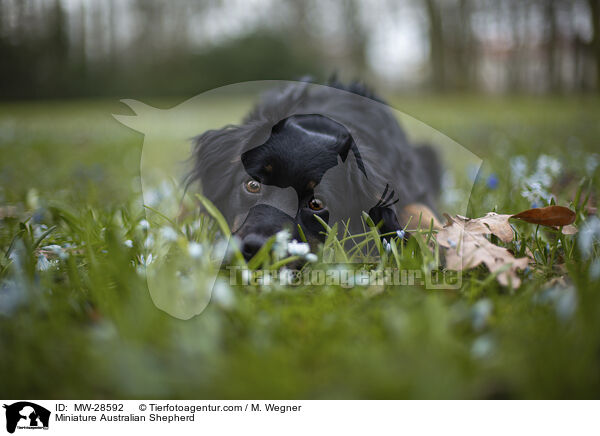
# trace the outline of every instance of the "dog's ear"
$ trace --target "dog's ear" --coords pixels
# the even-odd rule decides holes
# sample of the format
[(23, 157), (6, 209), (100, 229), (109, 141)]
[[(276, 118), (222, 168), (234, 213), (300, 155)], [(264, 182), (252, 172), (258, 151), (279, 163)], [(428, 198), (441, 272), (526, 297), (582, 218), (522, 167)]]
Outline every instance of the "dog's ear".
[(208, 131), (193, 138), (193, 150), (191, 158), (191, 168), (186, 178), (186, 189), (199, 181), (204, 195), (217, 204), (221, 198), (226, 198), (231, 188), (232, 176), (240, 162), (239, 158), (240, 154), (239, 150), (244, 138), (244, 130), (237, 126), (227, 126), (221, 129)]
[(345, 162), (350, 152), (354, 154), (359, 170), (368, 178), (362, 157), (354, 140), (349, 133), (345, 133), (344, 135), (340, 137), (337, 143), (337, 152), (341, 158), (343, 163)]
[(378, 202), (370, 209), (368, 213), (374, 224), (379, 227), (379, 232), (382, 234), (395, 232), (402, 229), (404, 226), (400, 224), (393, 207), (399, 200), (396, 196), (395, 191), (387, 184)]

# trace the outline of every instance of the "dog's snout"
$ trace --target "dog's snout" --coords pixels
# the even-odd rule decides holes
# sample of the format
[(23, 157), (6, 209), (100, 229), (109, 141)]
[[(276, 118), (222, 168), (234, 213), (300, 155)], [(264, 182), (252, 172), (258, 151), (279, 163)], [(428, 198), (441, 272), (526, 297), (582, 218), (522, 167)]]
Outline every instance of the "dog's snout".
[(267, 241), (269, 238), (285, 227), (293, 228), (294, 223), (293, 218), (282, 211), (272, 206), (265, 204), (258, 204), (250, 209), (246, 218), (243, 223), (237, 231), (236, 235), (241, 238), (241, 251), (246, 260), (251, 259)]
[(241, 250), (244, 257), (247, 260), (251, 259), (259, 250), (267, 240), (267, 238), (263, 236), (254, 233), (246, 236), (242, 239), (242, 245)]

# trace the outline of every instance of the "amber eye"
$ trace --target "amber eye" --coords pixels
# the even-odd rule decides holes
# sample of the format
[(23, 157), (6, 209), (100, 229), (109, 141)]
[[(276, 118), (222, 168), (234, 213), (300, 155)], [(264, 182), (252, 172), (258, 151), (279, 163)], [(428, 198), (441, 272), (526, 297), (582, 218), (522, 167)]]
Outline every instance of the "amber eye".
[(261, 185), (258, 181), (251, 179), (247, 181), (246, 181), (244, 185), (246, 190), (251, 193), (257, 193), (261, 190)]
[(323, 201), (317, 198), (313, 197), (309, 202), (308, 205), (310, 208), (311, 209), (315, 211), (319, 211), (323, 209), (325, 206)]

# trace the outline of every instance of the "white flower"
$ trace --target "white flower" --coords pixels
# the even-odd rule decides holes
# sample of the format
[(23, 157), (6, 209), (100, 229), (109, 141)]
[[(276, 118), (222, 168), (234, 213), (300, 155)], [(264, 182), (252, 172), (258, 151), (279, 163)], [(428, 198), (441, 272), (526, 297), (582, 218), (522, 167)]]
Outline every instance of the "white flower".
[(275, 239), (276, 243), (284, 244), (288, 243), (291, 237), (291, 235), (287, 228), (276, 233)]
[(546, 200), (544, 201), (549, 202), (552, 196), (543, 186), (539, 181), (525, 181), (525, 187), (521, 193), (522, 196), (531, 202), (537, 202), (541, 200)]
[(172, 228), (169, 226), (164, 226), (166, 227), (162, 227), (160, 231), (161, 235), (162, 238), (167, 241), (171, 241), (172, 242), (177, 240), (178, 235), (176, 231)]
[(151, 234), (149, 234), (146, 238), (143, 245), (144, 245), (144, 247), (148, 249), (153, 247), (154, 243), (154, 236)]
[(228, 309), (232, 308), (235, 304), (235, 295), (229, 285), (225, 282), (221, 280), (217, 280), (214, 285), (212, 292), (212, 299), (223, 308)]
[(36, 268), (39, 271), (46, 271), (50, 269), (52, 267), (53, 263), (48, 260), (43, 254), (40, 254), (37, 261)]
[(142, 219), (138, 224), (138, 228), (139, 228), (143, 230), (147, 230), (150, 228), (150, 224), (149, 223), (146, 219)]
[(201, 257), (203, 253), (203, 249), (202, 245), (196, 242), (190, 242), (188, 245), (188, 254), (193, 258), (197, 259)]
[(144, 190), (144, 202), (149, 206), (154, 207), (158, 205), (160, 201), (160, 196), (156, 189), (155, 189), (148, 188)]
[(273, 245), (273, 251), (277, 258), (282, 258), (286, 256), (288, 246), (291, 235), (288, 230), (285, 229), (278, 232), (275, 237), (275, 241)]
[(54, 244), (52, 245), (44, 246), (43, 249), (51, 252), (55, 255), (57, 255), (60, 259), (64, 260), (68, 258), (69, 254), (66, 252), (64, 248), (59, 245)]
[(600, 155), (596, 153), (593, 153), (586, 157), (586, 171), (588, 176), (592, 176), (596, 169), (600, 163)]
[(521, 195), (532, 203), (536, 203), (543, 199), (547, 204), (553, 198), (552, 194), (548, 192), (548, 190), (552, 184), (554, 178), (559, 175), (562, 167), (560, 161), (553, 157), (546, 155), (542, 155), (538, 158), (537, 163), (536, 172), (528, 177), (522, 180), (523, 189)]
[(142, 265), (147, 267), (149, 265), (154, 261), (153, 256), (151, 253), (147, 255), (147, 257), (142, 254), (140, 256), (140, 262)]
[(578, 243), (581, 254), (586, 258), (590, 257), (593, 251), (595, 244), (600, 243), (600, 219), (594, 216), (584, 222), (579, 231), (578, 238)]
[(475, 330), (482, 330), (487, 324), (493, 310), (493, 304), (491, 300), (487, 299), (481, 299), (474, 304), (471, 309), (472, 325)]
[(309, 253), (310, 252), (310, 248), (308, 243), (300, 243), (295, 240), (292, 241), (287, 244), (287, 249), (290, 255), (295, 256), (303, 256)]
[(130, 239), (126, 240), (125, 240), (123, 244), (127, 247), (130, 248), (134, 247), (133, 246), (133, 241)]
[(546, 155), (542, 155), (538, 158), (537, 165), (537, 172), (542, 173), (548, 174), (552, 177), (556, 177), (560, 173), (562, 165), (559, 160), (553, 157)]
[(305, 260), (312, 263), (317, 262), (318, 258), (316, 254), (312, 253), (307, 253), (304, 257)]
[(558, 318), (562, 321), (566, 321), (572, 318), (575, 313), (578, 303), (576, 291), (571, 287), (562, 290), (555, 302), (555, 310)]
[(525, 176), (527, 172), (528, 167), (526, 159), (524, 156), (516, 156), (510, 159), (511, 177), (514, 182), (520, 182)]
[(384, 239), (382, 242), (383, 247), (385, 252), (388, 253), (390, 253), (392, 249), (391, 246), (391, 245), (388, 241)]
[(471, 349), (471, 355), (476, 358), (484, 358), (489, 356), (493, 352), (494, 348), (494, 343), (492, 339), (487, 335), (482, 335), (477, 338), (472, 344)]
[(575, 289), (571, 286), (564, 288), (559, 286), (555, 286), (544, 290), (541, 293), (534, 295), (533, 301), (537, 304), (553, 304), (557, 317), (562, 321), (568, 321), (574, 315), (578, 305), (577, 295)]

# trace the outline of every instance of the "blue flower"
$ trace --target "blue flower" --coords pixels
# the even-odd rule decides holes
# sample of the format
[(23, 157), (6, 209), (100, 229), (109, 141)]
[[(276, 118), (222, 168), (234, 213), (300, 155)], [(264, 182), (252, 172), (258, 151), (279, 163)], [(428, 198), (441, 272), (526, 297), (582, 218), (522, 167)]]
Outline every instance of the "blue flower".
[(497, 188), (498, 186), (499, 181), (497, 176), (494, 174), (492, 174), (488, 176), (487, 183), (488, 188), (493, 190)]

